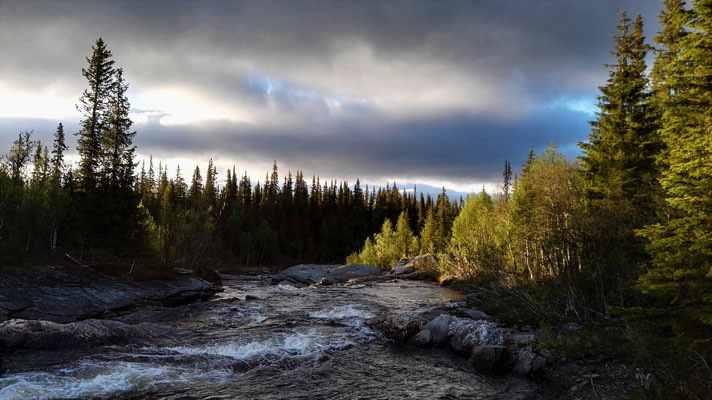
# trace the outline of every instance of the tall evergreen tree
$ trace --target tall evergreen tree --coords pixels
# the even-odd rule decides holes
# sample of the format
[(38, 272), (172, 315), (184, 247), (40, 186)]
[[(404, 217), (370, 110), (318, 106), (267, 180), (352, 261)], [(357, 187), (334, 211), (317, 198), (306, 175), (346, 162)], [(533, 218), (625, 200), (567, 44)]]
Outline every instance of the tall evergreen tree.
[(672, 209), (669, 218), (642, 231), (650, 241), (649, 249), (654, 257), (655, 267), (642, 277), (640, 286), (645, 291), (670, 301), (674, 307), (681, 307), (688, 316), (706, 325), (712, 325), (712, 239), (712, 225), (710, 221), (712, 210), (712, 137), (710, 130), (712, 123), (712, 7), (711, 0), (698, 0), (693, 2), (691, 11), (680, 10), (678, 2), (667, 2), (667, 18), (663, 32), (673, 32), (672, 37), (683, 36), (678, 43), (669, 42), (661, 54), (667, 58), (659, 60), (666, 72), (664, 86), (671, 88), (664, 112), (661, 134), (666, 146), (660, 157), (664, 166), (661, 182), (667, 196), (666, 200)]
[(640, 16), (632, 23), (622, 10), (614, 48), (611, 53), (616, 59), (616, 64), (608, 65), (609, 75), (606, 85), (600, 87), (597, 119), (591, 122), (592, 129), (588, 142), (580, 144), (584, 152), (582, 159), (582, 169), (591, 211), (591, 222), (587, 242), (586, 270), (597, 288), (595, 295), (599, 300), (600, 309), (607, 313), (609, 300), (614, 299), (618, 302), (626, 297), (620, 290), (628, 291), (630, 284), (645, 270), (648, 260), (643, 241), (635, 235), (635, 230), (654, 221), (659, 208), (660, 190), (657, 182), (658, 172), (655, 161), (661, 147), (657, 134), (657, 116), (651, 102), (646, 71), (645, 57), (649, 48), (643, 35), (643, 24)]
[(511, 193), (512, 174), (510, 162), (506, 159), (503, 174), (503, 197), (505, 202), (509, 202)]
[(93, 52), (91, 58), (87, 58), (88, 67), (82, 70), (82, 75), (87, 79), (89, 86), (84, 92), (80, 99), (81, 105), (76, 106), (84, 117), (81, 123), (81, 129), (78, 133), (77, 150), (80, 156), (79, 168), (76, 172), (84, 190), (93, 190), (97, 184), (102, 151), (102, 135), (106, 127), (106, 117), (109, 101), (114, 84), (114, 60), (104, 41), (100, 37), (92, 48)]
[(115, 81), (112, 85), (108, 98), (106, 126), (101, 139), (103, 166), (103, 173), (111, 188), (130, 188), (133, 184), (133, 172), (135, 147), (132, 142), (137, 132), (131, 130), (132, 122), (129, 116), (130, 104), (126, 96), (128, 86), (123, 77), (123, 69), (119, 68), (115, 72)]
[(55, 132), (52, 152), (51, 165), (52, 170), (51, 174), (54, 179), (59, 182), (61, 179), (64, 168), (64, 153), (68, 148), (65, 143), (65, 136), (63, 124), (59, 123)]

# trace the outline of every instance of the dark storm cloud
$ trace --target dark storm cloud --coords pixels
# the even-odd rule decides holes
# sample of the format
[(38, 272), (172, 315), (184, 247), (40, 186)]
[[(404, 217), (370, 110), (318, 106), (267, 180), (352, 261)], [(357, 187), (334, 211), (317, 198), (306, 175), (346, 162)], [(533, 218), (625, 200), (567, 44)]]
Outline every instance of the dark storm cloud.
[(575, 143), (579, 138), (577, 133), (586, 129), (585, 118), (566, 110), (552, 109), (515, 124), (484, 120), (466, 115), (450, 115), (434, 120), (414, 120), (402, 123), (358, 122), (324, 128), (319, 135), (307, 130), (291, 131), (257, 128), (248, 124), (217, 122), (198, 126), (167, 127), (156, 124), (145, 126), (138, 143), (145, 153), (167, 152), (173, 156), (179, 156), (188, 150), (192, 153), (231, 159), (241, 165), (253, 161), (276, 160), (289, 169), (303, 169), (306, 173), (330, 177), (337, 171), (339, 175), (370, 180), (404, 178), (409, 180), (426, 179), (430, 181), (445, 180), (458, 183), (486, 182), (498, 182), (504, 160), (508, 159), (515, 165), (521, 165), (532, 145), (540, 152), (553, 141), (566, 144)]
[[(131, 83), (136, 116), (145, 115), (146, 121), (137, 124), (139, 150), (145, 154), (178, 153), (199, 158), (215, 154), (249, 160), (277, 159), (307, 170), (322, 170), (338, 176), (393, 176), (461, 181), (498, 181), (503, 160), (521, 161), (532, 144), (540, 149), (553, 140), (569, 150), (587, 135), (589, 114), (576, 111), (595, 102), (596, 86), (605, 83), (606, 73), (603, 64), (611, 61), (608, 53), (621, 7), (644, 16), (648, 37), (653, 36), (659, 5), (655, 0), (586, 1), (556, 0), (515, 0), (507, 1), (393, 2), (265, 2), (122, 1), (118, 2), (0, 2), (0, 81), (26, 91), (48, 90), (75, 103), (85, 84), (80, 73), (93, 40), (102, 35)], [(205, 121), (166, 125), (159, 122), (172, 112), (159, 104), (140, 104), (147, 89), (177, 87), (199, 94), (225, 109), (245, 113), (250, 123)], [(3, 147), (9, 134), (15, 135), (19, 120), (0, 119)]]

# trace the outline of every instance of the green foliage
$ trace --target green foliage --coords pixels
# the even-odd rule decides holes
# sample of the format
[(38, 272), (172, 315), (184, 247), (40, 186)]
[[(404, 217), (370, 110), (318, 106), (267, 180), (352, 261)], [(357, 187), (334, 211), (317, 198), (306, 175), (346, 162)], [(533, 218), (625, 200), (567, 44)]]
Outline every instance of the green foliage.
[(491, 197), (483, 190), (479, 195), (469, 196), (464, 206), (454, 222), (452, 228), (452, 235), (448, 249), (448, 253), (452, 256), (447, 265), (446, 271), (455, 276), (465, 279), (472, 278), (482, 271), (499, 271), (504, 265), (505, 249), (502, 234), (503, 215), (495, 206)]
[(545, 326), (540, 332), (537, 343), (536, 348), (542, 350), (546, 350), (555, 355), (569, 359), (588, 360), (603, 357), (627, 362), (631, 356), (631, 345), (625, 332), (621, 327), (610, 327), (587, 329), (576, 332), (568, 331), (559, 326)]
[(427, 215), (424, 221), (423, 227), (420, 233), (420, 254), (437, 254), (442, 248), (442, 239), (438, 235), (438, 231), (436, 223), (434, 211), (432, 207), (427, 210)]
[[(709, 131), (712, 114), (712, 84), (709, 79), (712, 68), (712, 2), (700, 0), (694, 2), (691, 10), (683, 12), (676, 3), (668, 4), (665, 35), (661, 35), (661, 44), (669, 46), (658, 61), (660, 69), (665, 71), (665, 87), (670, 89), (664, 108), (660, 134), (666, 146), (659, 158), (663, 168), (661, 180), (671, 212), (666, 220), (646, 227), (639, 232), (650, 241), (648, 248), (656, 266), (641, 278), (639, 288), (678, 307), (689, 317), (703, 324), (712, 325), (712, 283), (710, 271), (712, 267), (712, 226), (708, 217), (712, 211), (712, 136)], [(681, 27), (686, 32), (677, 44), (670, 43), (668, 36), (680, 36)]]
[(409, 226), (408, 215), (407, 211), (403, 211), (399, 216), (393, 238), (394, 242), (394, 253), (398, 255), (400, 258), (414, 255), (419, 249), (418, 239), (413, 234)]
[(515, 184), (510, 210), (512, 225), (513, 257), (517, 266), (525, 271), (531, 279), (549, 278), (553, 277), (571, 282), (578, 272), (580, 263), (581, 229), (580, 221), (583, 209), (581, 184), (576, 163), (566, 161), (565, 157), (556, 151), (556, 147), (552, 145), (540, 155), (532, 156), (521, 177)]

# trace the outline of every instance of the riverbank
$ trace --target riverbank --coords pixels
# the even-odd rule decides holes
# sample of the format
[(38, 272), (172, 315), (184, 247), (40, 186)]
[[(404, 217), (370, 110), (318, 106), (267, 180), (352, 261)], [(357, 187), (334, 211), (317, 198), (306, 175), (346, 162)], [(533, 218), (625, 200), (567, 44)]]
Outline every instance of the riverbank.
[(206, 280), (193, 276), (192, 271), (178, 268), (153, 271), (137, 268), (121, 276), (113, 276), (102, 273), (99, 268), (65, 265), (37, 266), (28, 271), (20, 269), (4, 269), (0, 276), (0, 322), (11, 319), (40, 320), (58, 323), (66, 323), (93, 318), (104, 318), (109, 316), (130, 313), (132, 308), (148, 305), (181, 305), (197, 300), (204, 300), (215, 294), (220, 289)]
[[(2, 322), (0, 326), (19, 333), (17, 344), (27, 349), (11, 353), (6, 369), (0, 377), (0, 397), (9, 399), (40, 398), (120, 398), (171, 399), (218, 396), (229, 398), (382, 398), (386, 399), (435, 398), (530, 399), (535, 385), (523, 378), (480, 375), (470, 364), (440, 348), (408, 348), (396, 346), (367, 324), (372, 318), (387, 312), (418, 314), (441, 307), (463, 297), (460, 293), (429, 282), (396, 280), (353, 284), (294, 286), (287, 282), (267, 283), (267, 275), (223, 276), (223, 290), (208, 300), (175, 307), (143, 306), (129, 314), (54, 325), (43, 322), (16, 320)], [(40, 350), (32, 335), (25, 335), (21, 328), (40, 323), (42, 335), (48, 332), (57, 338)]]
[[(333, 358), (347, 370), (348, 364), (339, 352), (376, 341), (404, 365), (388, 363), (391, 368), (406, 368), (414, 360), (421, 360), (423, 372), (427, 371), (428, 360), (435, 365), (449, 365), (439, 372), (445, 380), (452, 374), (463, 379), (465, 370), (474, 380), (489, 375), (497, 382), (517, 382), (516, 397), (527, 393), (523, 398), (612, 399), (630, 392), (640, 386), (643, 373), (612, 357), (575, 357), (560, 351), (561, 343), (577, 338), (582, 349), (592, 337), (584, 326), (548, 327), (518, 324), (496, 313), (485, 313), (482, 306), (489, 301), (487, 292), (472, 286), (449, 283), (449, 288), (422, 281), (424, 276), (402, 264), (389, 273), (365, 266), (299, 265), (274, 274), (253, 273), (248, 276), (224, 276), (221, 289), (193, 276), (186, 270), (170, 271), (171, 278), (125, 281), (104, 276), (73, 276), (65, 268), (48, 268), (36, 276), (5, 275), (0, 286), (1, 306), (7, 310), (7, 298), (12, 294), (12, 305), (33, 301), (32, 305), (4, 314), (13, 320), (0, 323), (0, 348), (5, 356), (4, 369), (13, 373), (52, 370), (57, 363), (81, 363), (119, 351), (131, 360), (137, 356), (132, 352), (158, 354), (147, 359), (163, 360), (165, 349), (178, 344), (189, 347), (187, 356), (216, 352), (219, 368), (256, 357), (249, 365), (262, 365), (262, 351), (287, 359), (303, 357), (303, 346), (309, 346), (309, 356), (318, 350), (320, 362)], [(378, 382), (370, 382), (370, 394), (377, 394)], [(457, 393), (468, 393), (464, 379)], [(332, 349), (333, 340), (344, 342)], [(368, 353), (380, 358), (369, 346)]]

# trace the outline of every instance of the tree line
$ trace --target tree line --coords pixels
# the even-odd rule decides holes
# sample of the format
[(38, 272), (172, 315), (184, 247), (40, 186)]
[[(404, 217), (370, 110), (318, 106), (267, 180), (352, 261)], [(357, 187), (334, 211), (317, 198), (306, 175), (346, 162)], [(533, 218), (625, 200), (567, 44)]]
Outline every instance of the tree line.
[(65, 162), (66, 143), (63, 124), (58, 124), (51, 149), (32, 137), (32, 132), (21, 132), (0, 164), (0, 262), (13, 263), (68, 254), (79, 260), (122, 262), (139, 259), (191, 266), (209, 264), (265, 264), (282, 265), (298, 262), (340, 262), (386, 221), (395, 220), (402, 212), (407, 214), (408, 229), (420, 232), (436, 214), (441, 228), (432, 237), (439, 244), (444, 242), (461, 203), (449, 199), (445, 191), (434, 199), (428, 194), (402, 190), (395, 183), (377, 188), (362, 187), (358, 179), (353, 187), (347, 182), (323, 182), (313, 175), (309, 185), (301, 170), (280, 179), (276, 161), (263, 182), (253, 183), (247, 174), (238, 177), (234, 167), (225, 173), (225, 184), (218, 185), (218, 172), (211, 159), (203, 171), (197, 165), (186, 181), (179, 166), (169, 179), (168, 166), (154, 165), (152, 157), (139, 168), (135, 161), (134, 131), (129, 116), (130, 104), (126, 96), (128, 85), (102, 38), (96, 41), (82, 73), (88, 85), (77, 107), (83, 116), (77, 138), (78, 163), (72, 166)]
[(297, 262), (341, 262), (384, 223), (389, 223), (400, 215), (409, 215), (405, 221), (409, 230), (421, 231), (429, 222), (427, 216), (436, 213), (445, 228), (437, 234), (448, 235), (448, 228), (459, 209), (459, 202), (451, 201), (444, 190), (435, 200), (427, 194), (401, 190), (395, 183), (378, 188), (362, 187), (358, 179), (353, 187), (347, 182), (330, 181), (322, 184), (318, 177), (312, 176), (310, 185), (301, 171), (289, 172), (281, 180), (276, 161), (264, 181), (253, 185), (247, 173), (238, 178), (234, 167), (225, 173), (226, 183), (218, 188), (218, 172), (211, 159), (203, 173), (196, 165), (188, 185), (178, 166), (172, 179), (168, 177), (167, 168), (159, 164), (158, 171), (154, 171), (153, 161), (149, 160), (148, 167), (142, 165), (137, 180), (136, 190), (148, 215), (144, 225), (147, 232), (149, 245), (163, 262), (179, 262), (191, 265), (208, 261), (247, 264), (269, 264), (284, 265)]

